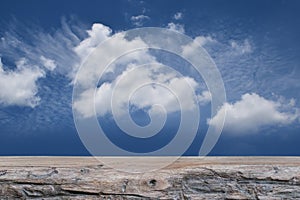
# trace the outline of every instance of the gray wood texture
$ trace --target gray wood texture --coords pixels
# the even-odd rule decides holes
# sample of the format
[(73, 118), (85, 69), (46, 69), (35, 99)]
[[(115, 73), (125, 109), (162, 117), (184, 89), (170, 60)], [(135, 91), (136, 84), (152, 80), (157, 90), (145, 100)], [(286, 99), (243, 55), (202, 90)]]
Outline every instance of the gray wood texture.
[[(94, 158), (90, 157), (0, 157), (0, 199), (269, 199), (300, 199), (300, 157), (208, 157), (204, 158), (192, 157), (181, 158), (169, 166), (157, 171), (142, 173), (129, 173), (115, 170), (102, 164)], [(135, 158), (119, 158), (120, 162), (135, 161)], [(140, 158), (137, 162), (143, 162)], [(149, 158), (142, 158), (148, 161)]]

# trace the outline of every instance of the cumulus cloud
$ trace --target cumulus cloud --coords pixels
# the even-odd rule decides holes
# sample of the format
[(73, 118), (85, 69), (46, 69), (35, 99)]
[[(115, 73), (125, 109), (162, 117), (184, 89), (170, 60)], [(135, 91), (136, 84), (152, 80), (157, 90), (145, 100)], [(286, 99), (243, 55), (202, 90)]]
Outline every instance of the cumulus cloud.
[(97, 46), (102, 42), (107, 39), (111, 37), (112, 31), (109, 27), (99, 23), (94, 23), (91, 29), (86, 31), (89, 35), (86, 37), (76, 45), (75, 45), (71, 47), (71, 51), (74, 52), (78, 59), (73, 59), (77, 62), (74, 62), (71, 69), (68, 73), (68, 77), (71, 78), (72, 82), (74, 82), (75, 76), (77, 72), (77, 71), (82, 63)]
[(183, 18), (183, 13), (179, 12), (175, 13), (173, 17), (175, 20), (179, 20)]
[(4, 70), (3, 65), (0, 58), (0, 104), (7, 106), (11, 105), (26, 106), (35, 107), (39, 103), (40, 99), (36, 94), (38, 90), (37, 81), (40, 78), (45, 76), (45, 72), (39, 68), (35, 66), (28, 66), (25, 59), (22, 59), (16, 63), (16, 70)]
[(1, 105), (14, 105), (35, 107), (39, 102), (37, 80), (45, 76), (52, 71), (71, 77), (72, 69), (80, 63), (80, 58), (74, 50), (73, 48), (78, 45), (81, 40), (84, 36), (84, 33), (76, 26), (68, 25), (65, 19), (63, 19), (61, 28), (51, 33), (45, 32), (38, 27), (31, 28), (31, 25), (26, 26), (16, 21), (7, 27), (6, 31), (3, 33), (0, 41), (1, 57), (8, 61), (8, 63), (16, 63), (15, 66), (10, 65), (4, 67), (1, 63)]
[(92, 26), (91, 30), (87, 30), (88, 36), (83, 40), (76, 46), (74, 48), (75, 53), (79, 56), (81, 60), (82, 60), (88, 56), (101, 42), (107, 39), (111, 36), (112, 31), (109, 27), (99, 23), (94, 23)]
[[(156, 57), (151, 55), (147, 50), (138, 50), (121, 57), (114, 61), (104, 73), (102, 77), (109, 75), (109, 80), (104, 80), (96, 90), (88, 89), (82, 92), (74, 101), (73, 108), (84, 117), (91, 117), (94, 113), (94, 107), (89, 106), (94, 104), (93, 98), (95, 98), (95, 106), (97, 115), (102, 116), (112, 113), (111, 106), (111, 98), (113, 90), (118, 96), (116, 109), (120, 115), (124, 114), (129, 108), (124, 106), (128, 100), (128, 94), (136, 85), (141, 85), (145, 82), (158, 82), (162, 83), (178, 92), (179, 96), (185, 100), (181, 102), (182, 109), (186, 111), (191, 110), (198, 102), (203, 105), (210, 101), (210, 96), (209, 92), (204, 92), (198, 96), (194, 96), (188, 93), (187, 87), (191, 87), (195, 91), (199, 84), (192, 78), (187, 76), (179, 77), (173, 73), (167, 74), (159, 68), (151, 68), (150, 65), (147, 69), (138, 67), (148, 63), (156, 64), (160, 64), (156, 59)], [(130, 103), (138, 109), (153, 109), (152, 105), (159, 102), (163, 105), (169, 113), (175, 112), (181, 110), (176, 102), (176, 100), (165, 88), (152, 85), (143, 89), (144, 91), (142, 96), (132, 96)], [(105, 51), (101, 51), (101, 62), (99, 56), (95, 56), (91, 62), (94, 63), (108, 63), (109, 59), (118, 52), (140, 48), (142, 46), (148, 46), (145, 42), (139, 38), (128, 40), (123, 32), (121, 32), (114, 35), (114, 41), (106, 44)], [(76, 78), (76, 83), (87, 86), (99, 78), (95, 72), (99, 70), (99, 66), (94, 65), (81, 72)], [(122, 86), (119, 88), (115, 85), (122, 79)], [(105, 37), (110, 37), (108, 33)], [(88, 36), (85, 40), (89, 40)], [(81, 42), (80, 45), (85, 42)]]
[[(112, 93), (114, 92), (118, 96), (114, 98), (115, 102), (114, 107), (118, 115), (123, 115), (127, 112), (129, 108), (123, 105), (127, 105), (130, 95), (131, 95), (130, 103), (139, 109), (146, 109), (151, 110), (153, 105), (158, 104), (162, 105), (168, 113), (179, 111), (188, 111), (194, 109), (197, 104), (197, 99), (195, 99), (193, 91), (198, 87), (198, 83), (191, 77), (180, 77), (175, 73), (170, 72), (166, 73), (161, 67), (134, 67), (130, 66), (112, 82), (105, 82), (95, 91), (95, 105), (97, 116), (103, 116), (107, 114), (112, 113), (111, 106)], [(80, 96), (77, 101), (74, 102), (74, 108), (85, 117), (91, 117), (94, 113), (93, 107), (89, 106), (89, 105), (93, 104), (94, 90), (85, 90)], [(181, 108), (177, 101), (177, 97), (186, 100), (181, 102)], [(130, 91), (136, 91), (138, 94), (130, 94)], [(159, 83), (165, 86), (163, 87), (152, 83)], [(146, 83), (148, 83), (144, 87), (138, 88)], [(176, 95), (174, 97), (173, 91)]]
[(168, 23), (167, 27), (168, 29), (182, 33), (185, 33), (184, 25), (176, 23), (176, 24), (172, 22)]
[[(145, 42), (138, 38), (131, 40), (126, 39), (126, 36), (124, 32), (120, 32), (114, 35), (114, 40), (109, 42), (105, 44), (105, 49), (97, 49), (96, 54), (102, 55), (100, 56), (89, 57), (89, 61), (92, 63), (101, 63), (101, 65), (97, 64), (86, 68), (79, 74), (77, 74), (76, 81), (77, 84), (85, 85), (86, 86), (92, 83), (100, 77), (94, 72), (104, 67), (109, 67), (103, 65), (111, 63), (112, 59), (115, 59), (115, 55), (118, 55), (127, 51), (131, 51), (138, 48), (147, 46)], [(105, 71), (105, 73), (113, 73), (113, 75), (118, 75), (119, 68), (116, 72), (115, 70), (117, 65), (118, 65), (123, 69), (119, 64), (125, 65), (134, 63), (135, 64), (140, 64), (151, 62), (156, 62), (155, 57), (151, 56), (147, 51), (137, 51), (129, 54), (130, 55), (115, 61), (115, 63), (110, 66), (108, 71)]]
[(150, 19), (150, 17), (142, 14), (142, 15), (133, 16), (132, 15), (130, 19), (132, 23), (136, 26), (143, 26), (146, 21)]
[(262, 97), (255, 93), (247, 94), (242, 95), (242, 99), (232, 104), (230, 103), (225, 103), (220, 109), (220, 110), (212, 119), (208, 120), (208, 124), (212, 126), (216, 126), (222, 122), (222, 118), (221, 114), (225, 109), (226, 115), (224, 127), (224, 130), (229, 133), (238, 135), (239, 134), (249, 134), (258, 132), (262, 128), (268, 126), (272, 126), (277, 125), (279, 126), (291, 124), (293, 122), (299, 117), (299, 113), (298, 109), (294, 107), (293, 100), (287, 103), (279, 100), (277, 101), (268, 100)]

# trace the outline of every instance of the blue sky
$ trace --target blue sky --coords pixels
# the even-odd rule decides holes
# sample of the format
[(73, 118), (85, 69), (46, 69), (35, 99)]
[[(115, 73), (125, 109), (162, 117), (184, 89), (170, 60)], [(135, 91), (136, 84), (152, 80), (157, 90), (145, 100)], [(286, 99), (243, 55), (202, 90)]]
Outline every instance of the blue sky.
[[(211, 117), (210, 108), (210, 95), (204, 81), (187, 62), (166, 52), (148, 51), (139, 51), (119, 60), (112, 71), (105, 74), (99, 81), (96, 98), (96, 110), (99, 123), (113, 143), (126, 150), (138, 153), (156, 150), (169, 143), (175, 136), (181, 114), (174, 104), (174, 100), (167, 100), (170, 94), (162, 89), (154, 88), (144, 91), (143, 97), (134, 97), (130, 109), (131, 118), (138, 124), (143, 126), (151, 122), (148, 113), (153, 108), (151, 104), (161, 100), (168, 110), (165, 127), (154, 137), (146, 139), (136, 138), (124, 134), (115, 122), (106, 97), (118, 79), (125, 77), (126, 84), (153, 78), (151, 74), (161, 69), (147, 67), (142, 71), (138, 71), (126, 80), (126, 73), (130, 71), (130, 66), (151, 62), (161, 63), (172, 67), (181, 73), (184, 78), (180, 79), (175, 75), (171, 75), (167, 78), (184, 91), (182, 80), (189, 80), (197, 96), (196, 103), (190, 101), (186, 92), (185, 109), (189, 109), (196, 105), (201, 110), (198, 134), (184, 155), (197, 155), (208, 126), (217, 126), (221, 119), (221, 111), (227, 110), (224, 127), (221, 136), (210, 155), (300, 155), (299, 141), (300, 117), (300, 66), (300, 26), (299, 1), (154, 1), (45, 1), (30, 0), (24, 1), (11, 0), (0, 3), (0, 120), (0, 155), (90, 155), (81, 141), (74, 124), (72, 109), (72, 95), (75, 78), (80, 65), (89, 54), (103, 41), (111, 38), (116, 33), (142, 27), (159, 27), (181, 32), (190, 37), (208, 52), (221, 73), (226, 91), (227, 102), (219, 108), (220, 112)], [(79, 99), (73, 108), (85, 116), (89, 117), (89, 110), (84, 106), (88, 103)], [(129, 46), (133, 44), (120, 36), (119, 43)], [(120, 90), (121, 98), (124, 91)]]

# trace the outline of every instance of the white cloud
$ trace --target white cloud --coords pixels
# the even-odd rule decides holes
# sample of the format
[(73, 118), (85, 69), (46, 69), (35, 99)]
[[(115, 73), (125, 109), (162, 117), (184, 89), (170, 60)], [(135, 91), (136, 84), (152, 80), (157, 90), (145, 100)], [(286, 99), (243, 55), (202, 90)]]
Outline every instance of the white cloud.
[(211, 93), (208, 91), (203, 91), (201, 94), (197, 95), (199, 104), (201, 105), (205, 105), (211, 101)]
[[(230, 41), (229, 44), (224, 44), (208, 35), (209, 36), (198, 36), (194, 38), (193, 42), (188, 45), (184, 46), (183, 52), (187, 55), (192, 55), (195, 50), (199, 45), (206, 48), (209, 52), (209, 53), (217, 56), (218, 57), (214, 59), (219, 59), (219, 56), (223, 63), (224, 62), (235, 58), (238, 59), (244, 54), (250, 53), (254, 50), (250, 43), (248, 39), (243, 40), (242, 42), (240, 41)], [(218, 50), (210, 51), (211, 49), (217, 47), (218, 47)]]
[(1, 57), (0, 58), (0, 73), (3, 73), (4, 72), (3, 67), (3, 65)]
[(183, 55), (188, 57), (199, 56), (194, 52), (198, 52), (195, 50), (200, 47), (199, 46), (203, 47), (204, 45), (212, 43), (217, 43), (217, 41), (213, 39), (209, 36), (205, 37), (206, 36), (197, 36), (191, 43), (184, 46), (183, 47), (182, 51)]
[(172, 22), (171, 22), (169, 23), (168, 23), (167, 27), (168, 29), (182, 33), (185, 33), (184, 26), (185, 25), (180, 24), (176, 24)]
[(247, 39), (246, 39), (242, 42), (244, 43), (239, 43), (235, 41), (231, 41), (230, 44), (230, 45), (234, 51), (235, 50), (237, 53), (241, 54), (250, 53), (252, 52), (252, 47)]
[(175, 20), (179, 20), (183, 18), (183, 13), (179, 12), (175, 13), (173, 17)]
[(150, 19), (150, 17), (145, 15), (139, 15), (135, 16), (131, 16), (130, 20), (131, 20), (132, 23), (136, 26), (143, 26), (145, 22), (146, 21)]
[(217, 43), (217, 41), (210, 36), (199, 36), (195, 38), (194, 41), (195, 42), (199, 44), (200, 46), (204, 46), (204, 45), (213, 43)]
[[(197, 102), (194, 96), (194, 93), (190, 92), (195, 90), (198, 86), (194, 79), (187, 77), (179, 77), (174, 73), (165, 73), (161, 67), (134, 67), (130, 66), (112, 82), (105, 82), (96, 90), (95, 99), (96, 111), (98, 115), (102, 116), (108, 113), (112, 113), (111, 108), (111, 96), (113, 92), (118, 96), (115, 99), (114, 109), (116, 109), (118, 115), (123, 115), (127, 112), (129, 108), (125, 106), (127, 103), (130, 95), (130, 91), (135, 91), (136, 87), (140, 87), (146, 83), (162, 83), (165, 87), (154, 84), (148, 84), (140, 89), (136, 95), (132, 94), (132, 98), (130, 99), (130, 103), (140, 109), (150, 108), (148, 109), (151, 110), (153, 105), (161, 103), (168, 113), (179, 111), (186, 111), (193, 110), (195, 107)], [(93, 103), (93, 90), (88, 90), (83, 92), (78, 100), (74, 102), (74, 108), (84, 117), (89, 117), (93, 115), (93, 107), (89, 106)], [(175, 95), (165, 88), (169, 88), (176, 94), (179, 99), (184, 99), (181, 103), (181, 109)], [(120, 83), (120, 85), (116, 84)]]
[[(111, 109), (111, 99), (112, 91), (118, 94), (117, 103), (117, 109), (119, 114), (124, 114), (129, 108), (124, 108), (124, 104), (127, 103), (128, 97), (128, 92), (136, 86), (146, 82), (162, 82), (168, 87), (173, 88), (181, 98), (186, 99), (182, 103), (183, 110), (188, 110), (192, 109), (197, 101), (196, 97), (188, 93), (187, 87), (187, 83), (195, 90), (198, 86), (195, 80), (189, 77), (178, 77), (173, 73), (168, 74), (155, 68), (142, 69), (136, 70), (137, 66), (149, 63), (155, 64), (153, 63), (159, 64), (154, 56), (152, 56), (147, 50), (139, 51), (130, 52), (130, 54), (120, 58), (113, 63), (104, 74), (109, 73), (113, 76), (109, 81), (106, 81), (100, 85), (95, 94), (95, 105), (97, 114), (101, 116), (112, 112)], [(168, 112), (180, 111), (175, 99), (165, 88), (148, 86), (142, 96), (135, 96), (131, 98), (131, 103), (138, 108), (142, 109), (147, 108), (152, 109), (152, 105), (158, 102), (164, 105), (164, 106)], [(95, 56), (93, 63), (106, 63), (106, 58), (108, 59), (117, 52), (123, 52), (127, 50), (137, 49), (139, 47), (148, 45), (138, 37), (133, 40), (127, 40), (123, 32), (121, 32), (114, 35), (114, 42), (105, 47), (105, 52), (101, 52), (101, 58)], [(89, 89), (82, 92), (74, 101), (73, 108), (79, 112), (84, 117), (89, 117), (93, 115), (94, 111), (92, 106), (94, 90), (89, 90)], [(100, 67), (94, 64), (90, 69), (85, 70), (76, 77), (77, 83), (87, 86), (90, 83), (99, 78), (95, 73)], [(206, 92), (199, 96), (200, 103), (205, 103), (209, 98)], [(119, 88), (115, 88), (116, 84), (122, 79), (122, 86)]]
[[(169, 80), (165, 82), (167, 86), (176, 88), (182, 96), (187, 97), (186, 90), (186, 81), (195, 89), (199, 86), (193, 79), (187, 76), (180, 79), (173, 74), (171, 74), (172, 78), (163, 73), (156, 79), (153, 79), (153, 69), (141, 71), (125, 78), (129, 72), (138, 66), (148, 63), (158, 63), (155, 58), (148, 51), (135, 51), (117, 60), (111, 65), (106, 73), (111, 73), (115, 76), (102, 84), (96, 91), (95, 98), (97, 114), (101, 116), (111, 112), (110, 108), (111, 106), (110, 98), (113, 90), (120, 95), (119, 97), (120, 113), (124, 112), (129, 108), (122, 107), (127, 100), (128, 91), (137, 84), (146, 81), (165, 81), (168, 76)], [(168, 97), (170, 94), (160, 87), (148, 87), (148, 92), (144, 92), (143, 96), (132, 98), (130, 103), (141, 109), (151, 107), (156, 102), (160, 102), (167, 107), (169, 112), (174, 112), (180, 110), (173, 98)], [(101, 62), (106, 63), (105, 57), (109, 58), (116, 52), (121, 52), (127, 49), (131, 50), (144, 45), (146, 46), (145, 42), (138, 38), (131, 40), (127, 40), (123, 32), (119, 32), (114, 37), (115, 42), (106, 47)], [(93, 90), (85, 90), (74, 103), (74, 108), (85, 117), (89, 117), (93, 115), (93, 109), (88, 102), (93, 103)], [(207, 90), (194, 97), (192, 95), (183, 102), (183, 109), (187, 110), (194, 106), (195, 106), (194, 100), (198, 101), (200, 105), (206, 105), (211, 99), (211, 94)], [(88, 85), (91, 81), (99, 78), (94, 72), (98, 68), (95, 64), (94, 67), (81, 73), (77, 78), (77, 82), (84, 85)], [(195, 46), (217, 42), (209, 36), (207, 37), (200, 36), (195, 39), (193, 44), (191, 44), (190, 48), (191, 52)], [(114, 88), (116, 83), (121, 80), (127, 80), (121, 84), (126, 85), (119, 90)], [(93, 63), (97, 63), (100, 62), (99, 57), (95, 57)], [(187, 47), (183, 51), (188, 51)]]
[[(97, 46), (102, 42), (111, 37), (112, 31), (109, 27), (99, 23), (94, 23), (91, 29), (86, 31), (88, 33), (88, 37), (87, 37), (81, 41), (78, 45), (72, 47), (71, 51), (75, 52), (75, 55), (79, 58), (78, 60), (74, 59), (76, 62), (73, 63), (72, 68), (68, 73), (68, 77), (72, 79), (72, 81), (74, 81), (77, 71), (82, 63)], [(86, 77), (87, 80), (90, 77)]]
[[(65, 75), (69, 79), (73, 80), (78, 69), (82, 62), (94, 49), (97, 46), (103, 41), (109, 38), (111, 35), (112, 30), (108, 27), (99, 23), (94, 23), (90, 30), (86, 30), (80, 26), (69, 24), (63, 18), (62, 23), (62, 28), (57, 30), (52, 34), (41, 31), (34, 32), (34, 31), (20, 25), (16, 22), (20, 28), (18, 29), (8, 29), (4, 36), (0, 41), (1, 56), (14, 61), (25, 57), (29, 66), (37, 66), (41, 68), (45, 67), (50, 71), (54, 70), (59, 73)], [(30, 33), (30, 38), (25, 40), (19, 36), (22, 35), (21, 31)], [(30, 41), (30, 43), (26, 41)]]
[[(58, 73), (66, 75), (71, 74), (72, 68), (80, 62), (80, 60), (74, 51), (73, 48), (79, 44), (82, 39), (86, 36), (83, 28), (76, 25), (69, 25), (63, 18), (62, 23), (62, 27), (51, 33), (45, 32), (41, 29), (29, 27), (17, 22), (7, 28), (3, 35), (3, 37), (0, 41), (1, 56), (6, 59), (10, 60), (10, 62), (14, 62), (22, 58), (26, 58), (28, 65), (33, 66), (37, 66), (41, 68), (48, 68), (48, 70), (54, 70)], [(26, 39), (21, 36), (26, 35)]]
[[(75, 53), (73, 49), (80, 41), (83, 36), (82, 29), (77, 26), (69, 25), (63, 18), (62, 23), (62, 28), (50, 34), (39, 29), (35, 28), (30, 28), (16, 21), (8, 27), (1, 38), (0, 42), (1, 56), (9, 61), (9, 63), (16, 63), (16, 69), (10, 71), (8, 67), (4, 68), (1, 62), (1, 81), (0, 90), (1, 95), (0, 100), (1, 104), (6, 106), (11, 105), (26, 106), (35, 107), (39, 102), (37, 80), (40, 78), (45, 77), (47, 71), (55, 71), (61, 74), (71, 77), (73, 67), (79, 65), (80, 61), (79, 56)], [(24, 34), (27, 37), (23, 38)]]
[(57, 66), (54, 60), (46, 58), (47, 57), (41, 56), (40, 58), (42, 62), (44, 67), (49, 70), (52, 71), (57, 67)]
[[(98, 75), (94, 72), (99, 70), (99, 67), (106, 67), (102, 65), (106, 64), (111, 63), (112, 59), (115, 59), (115, 56), (127, 51), (131, 51), (147, 45), (140, 38), (136, 38), (132, 40), (127, 40), (124, 32), (120, 32), (114, 35), (114, 40), (112, 40), (108, 43), (106, 43), (105, 49), (97, 49), (97, 53), (102, 55), (100, 56), (94, 56), (92, 59), (90, 56), (89, 61), (91, 63), (99, 63), (101, 62), (101, 66), (97, 64), (92, 65), (94, 66), (84, 68), (80, 74), (77, 74), (76, 80), (78, 84), (84, 85), (86, 86), (99, 79)], [(143, 52), (144, 51), (138, 51), (131, 54), (127, 57), (116, 61), (115, 65), (110, 66), (110, 68), (107, 72), (114, 72), (115, 66), (118, 64), (126, 64), (126, 65), (131, 63), (140, 64), (152, 62), (156, 62), (154, 57), (150, 56), (147, 51)]]
[(17, 67), (14, 71), (10, 70), (4, 70), (2, 62), (0, 61), (0, 103), (6, 106), (11, 105), (26, 106), (35, 107), (39, 103), (40, 99), (38, 96), (36, 96), (38, 89), (37, 83), (36, 83), (38, 79), (45, 76), (45, 72), (37, 67), (28, 66), (25, 59), (21, 59), (20, 61), (16, 63), (16, 67)]
[(99, 44), (103, 41), (107, 39), (111, 36), (112, 31), (109, 27), (99, 23), (94, 23), (92, 26), (91, 30), (89, 30), (87, 31), (88, 35), (88, 37), (86, 38), (77, 45), (74, 49), (74, 50), (81, 60), (84, 60)]
[(293, 100), (288, 104), (284, 102), (268, 100), (254, 93), (251, 94), (247, 93), (242, 96), (241, 100), (236, 102), (232, 104), (226, 103), (222, 106), (220, 110), (212, 119), (208, 120), (208, 124), (212, 126), (216, 126), (222, 122), (222, 117), (221, 115), (225, 109), (226, 114), (224, 128), (225, 131), (232, 134), (249, 134), (258, 132), (262, 128), (266, 126), (272, 126), (277, 125), (281, 126), (290, 124), (299, 118), (298, 109), (294, 107)]

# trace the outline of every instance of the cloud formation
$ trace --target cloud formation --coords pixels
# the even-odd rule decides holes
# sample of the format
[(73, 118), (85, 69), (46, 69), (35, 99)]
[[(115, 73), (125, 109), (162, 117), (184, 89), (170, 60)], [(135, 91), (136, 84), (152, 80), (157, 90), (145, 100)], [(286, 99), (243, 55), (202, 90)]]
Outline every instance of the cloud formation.
[(183, 13), (179, 12), (175, 13), (173, 17), (175, 20), (179, 20), (183, 18)]
[(185, 33), (184, 25), (176, 23), (176, 24), (172, 22), (170, 22), (169, 24), (168, 22), (167, 28), (171, 30), (179, 32), (183, 34)]
[(133, 16), (132, 15), (130, 19), (132, 23), (136, 26), (143, 26), (146, 21), (150, 20), (150, 17), (142, 14), (142, 15)]
[(211, 102), (211, 93), (208, 91), (203, 91), (202, 93), (197, 95), (197, 98), (200, 105), (205, 105), (210, 102)]
[(80, 41), (84, 34), (78, 26), (69, 26), (63, 18), (61, 29), (57, 29), (54, 33), (50, 34), (38, 28), (39, 27), (29, 28), (16, 21), (11, 25), (7, 29), (3, 34), (0, 41), (0, 56), (10, 64), (4, 67), (1, 62), (1, 83), (0, 88), (1, 90), (0, 101), (2, 105), (7, 106), (13, 105), (34, 107), (38, 105), (40, 101), (40, 97), (38, 95), (39, 88), (37, 83), (38, 79), (46, 77), (46, 74), (52, 72), (62, 74), (71, 77), (72, 69), (80, 63), (80, 58), (73, 49)]
[[(68, 24), (63, 20), (61, 29), (56, 30), (52, 35), (41, 31), (33, 34), (32, 44), (25, 43), (16, 31), (9, 31), (1, 38), (0, 45), (2, 51), (1, 55), (23, 61), (16, 64), (16, 70), (7, 69), (1, 65), (0, 71), (1, 81), (0, 101), (2, 105), (14, 105), (35, 107), (40, 101), (37, 81), (41, 78), (45, 77), (47, 72), (62, 73), (72, 82), (81, 63), (99, 44), (112, 36), (112, 31), (109, 27), (99, 23), (94, 23), (89, 31), (78, 26)], [(256, 132), (262, 127), (277, 124), (284, 125), (294, 122), (295, 113), (288, 111), (282, 111), (283, 104), (265, 99), (255, 94), (245, 94), (240, 101), (232, 104), (228, 103), (221, 108), (229, 111), (224, 129), (233, 133), (244, 132)], [(104, 80), (96, 91), (96, 110), (98, 115), (102, 116), (110, 112), (110, 97), (117, 80), (124, 79), (125, 74), (137, 66), (147, 63), (159, 63), (148, 51), (137, 51), (117, 60), (112, 64), (104, 75)], [(209, 35), (195, 37), (194, 42), (184, 47), (183, 55), (191, 55), (198, 45), (203, 46), (211, 53), (221, 70), (226, 68), (253, 51), (252, 43), (247, 39), (223, 43)], [(148, 87), (149, 93), (145, 93), (144, 98), (136, 96), (131, 99), (134, 106), (141, 109), (151, 109), (151, 103), (160, 101), (172, 112), (179, 111), (173, 100), (169, 98), (170, 94), (160, 87)], [(118, 39), (118, 43), (105, 50), (108, 58), (113, 52), (127, 49), (133, 49), (137, 46), (141, 46), (145, 42), (137, 39), (130, 41), (126, 39), (121, 31), (115, 35)], [(224, 81), (232, 81), (239, 77), (239, 85), (228, 90), (230, 92), (237, 92), (233, 89), (244, 87), (245, 84), (251, 85), (250, 76), (244, 74), (245, 69), (237, 69), (233, 71), (223, 70)], [(84, 105), (91, 101), (90, 97), (94, 91), (83, 91), (81, 98), (74, 105), (84, 116), (90, 116), (93, 111)], [(184, 81), (190, 80), (193, 90), (199, 86), (189, 77), (178, 77), (174, 75), (169, 78), (168, 86), (177, 85), (179, 90)], [(138, 82), (140, 77), (145, 80), (154, 81), (153, 68), (143, 72), (144, 76), (137, 74), (132, 78), (133, 84)], [(197, 96), (197, 100), (200, 105), (205, 105), (212, 99), (209, 91), (201, 91)], [(92, 79), (98, 79), (92, 71), (77, 78), (83, 84), (88, 83)], [(170, 22), (166, 28), (184, 33), (184, 25)], [(141, 15), (132, 17), (132, 21), (138, 23), (144, 20), (150, 20), (148, 16)], [(253, 104), (253, 109), (248, 110), (251, 101), (256, 101), (265, 107), (259, 108)], [(221, 117), (217, 114), (208, 122), (214, 126)], [(270, 113), (261, 120), (255, 121), (261, 113)], [(193, 106), (194, 104), (188, 100), (184, 108), (188, 110), (188, 105)], [(162, 81), (167, 78), (166, 73), (156, 80)], [(182, 13), (175, 13), (174, 18), (180, 19)], [(125, 103), (125, 95), (119, 101)], [(122, 94), (127, 88), (122, 91), (118, 91)], [(126, 80), (128, 85), (130, 80)]]
[(91, 28), (92, 29), (85, 31), (88, 33), (88, 37), (87, 37), (83, 40), (77, 45), (74, 48), (75, 53), (78, 55), (81, 60), (84, 60), (99, 44), (103, 41), (107, 39), (111, 36), (112, 31), (109, 27), (99, 23), (94, 23)]
[(24, 106), (34, 107), (39, 104), (40, 98), (36, 95), (38, 91), (37, 80), (45, 76), (45, 72), (39, 68), (35, 66), (28, 66), (28, 65), (25, 59), (22, 59), (16, 63), (16, 70), (4, 70), (3, 65), (0, 58), (0, 104), (7, 106), (13, 105)]
[(235, 41), (231, 41), (230, 44), (230, 46), (233, 47), (231, 48), (237, 52), (235, 53), (243, 54), (247, 53), (251, 53), (252, 51), (252, 45), (251, 47), (250, 43), (248, 39), (246, 39), (241, 43), (239, 43)]
[[(183, 111), (187, 111), (199, 105), (205, 105), (211, 100), (210, 93), (206, 91), (198, 95), (190, 94), (187, 87), (191, 87), (195, 92), (199, 85), (193, 78), (186, 76), (180, 77), (173, 73), (168, 74), (160, 68), (150, 68), (154, 64), (160, 64), (152, 54), (147, 50), (137, 50), (124, 55), (111, 63), (102, 76), (104, 79), (96, 90), (88, 89), (82, 92), (74, 101), (73, 108), (84, 117), (90, 117), (94, 115), (94, 108), (89, 105), (93, 105), (94, 91), (95, 95), (96, 112), (98, 116), (104, 116), (112, 113), (111, 106), (112, 92), (118, 94), (116, 105), (113, 106), (121, 116), (130, 108), (124, 107), (128, 102), (128, 94), (134, 87), (142, 85), (146, 82), (151, 83), (151, 82), (164, 84), (168, 88), (172, 88), (178, 92), (178, 96), (184, 99), (181, 106)], [(152, 85), (147, 87), (147, 91), (143, 92), (141, 97), (134, 96), (129, 102), (138, 109), (147, 109), (151, 113), (152, 105), (159, 103), (163, 105), (169, 113), (175, 112), (181, 110), (176, 103), (176, 97), (170, 97), (170, 93), (164, 88)], [(98, 56), (93, 56), (89, 58), (92, 63), (110, 63), (116, 52), (124, 52), (138, 49), (142, 46), (147, 46), (147, 44), (139, 38), (127, 39), (124, 33), (121, 32), (114, 35), (114, 40), (110, 43), (105, 44), (105, 51), (101, 51), (101, 58)], [(79, 73), (76, 78), (76, 83), (82, 85), (87, 86), (99, 79), (98, 75), (94, 72), (105, 66), (100, 66), (95, 64)], [(96, 30), (92, 29), (89, 35), (85, 40), (89, 41)], [(116, 87), (117, 83), (123, 79), (122, 86)], [(151, 63), (147, 69), (140, 66)], [(105, 31), (108, 29), (102, 27), (99, 31)], [(110, 38), (109, 34), (105, 34), (105, 38)], [(81, 49), (86, 49), (88, 45), (84, 45)], [(83, 40), (79, 45), (86, 43)]]
[(51, 71), (53, 71), (57, 66), (54, 60), (46, 58), (47, 57), (41, 56), (40, 58), (42, 63), (45, 68)]
[[(169, 113), (180, 111), (182, 112), (191, 110), (198, 106), (196, 97), (194, 93), (189, 91), (195, 91), (199, 84), (191, 77), (181, 77), (176, 73), (168, 71), (160, 66), (148, 66), (140, 67), (137, 65), (130, 64), (124, 71), (111, 82), (108, 81), (101, 84), (95, 93), (95, 102), (96, 112), (98, 116), (102, 116), (112, 113), (111, 107), (112, 99), (114, 100), (113, 108), (115, 109), (117, 115), (125, 115), (129, 109), (128, 104), (129, 103), (139, 109), (147, 109), (147, 111), (152, 112), (154, 108), (153, 105), (159, 104), (163, 106), (165, 110)], [(93, 104), (94, 92), (93, 88), (83, 92), (78, 100), (74, 102), (74, 108), (84, 117), (91, 117), (94, 113), (93, 107), (89, 106), (89, 105)], [(181, 102), (181, 108), (177, 101), (177, 98), (185, 100)], [(207, 101), (207, 98), (204, 94), (201, 100), (202, 102)], [(118, 96), (112, 98), (113, 92)]]
[(241, 100), (237, 101), (234, 103), (225, 103), (220, 109), (220, 110), (212, 119), (208, 120), (208, 124), (212, 126), (217, 126), (221, 121), (222, 117), (220, 113), (225, 110), (226, 114), (224, 128), (223, 130), (230, 134), (238, 135), (242, 135), (247, 134), (256, 133), (263, 128), (267, 126), (279, 126), (291, 124), (293, 122), (299, 117), (299, 113), (298, 109), (294, 107), (295, 104), (293, 99), (288, 102), (284, 102), (280, 100), (276, 101), (268, 100), (262, 97), (255, 93), (249, 93), (242, 95)]
[(84, 29), (76, 25), (70, 25), (64, 18), (62, 21), (61, 28), (57, 29), (53, 32), (49, 33), (37, 27), (24, 26), (24, 25), (17, 21), (6, 30), (3, 34), (3, 36), (0, 42), (0, 51), (1, 57), (11, 61), (13, 63), (23, 58), (26, 58), (28, 65), (33, 65), (51, 70), (55, 67), (55, 71), (61, 74), (68, 74), (76, 63), (80, 62), (78, 57), (74, 51), (73, 48), (79, 44), (82, 39), (86, 37), (86, 33)]

